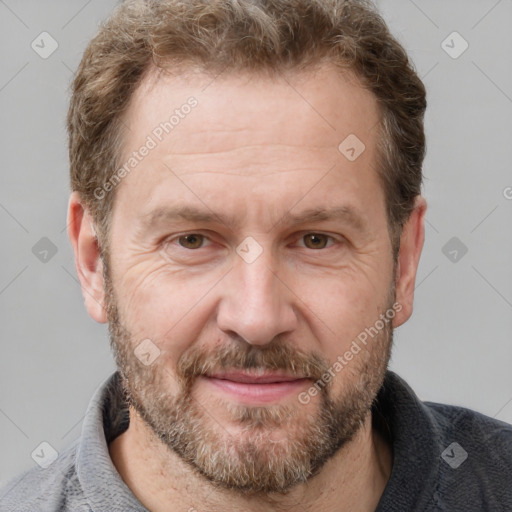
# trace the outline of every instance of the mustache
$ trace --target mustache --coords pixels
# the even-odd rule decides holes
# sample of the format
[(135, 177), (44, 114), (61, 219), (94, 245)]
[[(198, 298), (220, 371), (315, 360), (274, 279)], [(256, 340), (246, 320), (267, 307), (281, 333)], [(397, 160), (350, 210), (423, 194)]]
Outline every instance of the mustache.
[(307, 378), (315, 381), (320, 379), (328, 371), (329, 365), (327, 360), (314, 352), (306, 353), (298, 349), (286, 345), (279, 341), (274, 341), (262, 348), (245, 343), (234, 346), (230, 344), (210, 349), (195, 347), (189, 350), (179, 359), (177, 367), (177, 375), (185, 385), (190, 385), (195, 378), (213, 373), (222, 370), (254, 370), (283, 371), (298, 378)]

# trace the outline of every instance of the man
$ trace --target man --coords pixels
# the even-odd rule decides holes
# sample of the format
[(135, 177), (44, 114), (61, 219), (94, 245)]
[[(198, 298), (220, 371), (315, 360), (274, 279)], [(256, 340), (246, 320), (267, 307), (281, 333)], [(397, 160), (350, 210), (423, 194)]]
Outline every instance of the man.
[(425, 90), (402, 49), (371, 5), (360, 0), (136, 0), (123, 3), (87, 48), (75, 79), (68, 120), (72, 191), (69, 206), (69, 232), (87, 310), (94, 320), (108, 323), (118, 370), (97, 392), (88, 409), (81, 438), (46, 469), (30, 471), (8, 485), (1, 496), (1, 510), (165, 511), (268, 510), (311, 511), (512, 510), (512, 427), (467, 409), (421, 402), (402, 379), (388, 369), (393, 330), (411, 317), (416, 273), (423, 244), (426, 203), (421, 191), (424, 132)]

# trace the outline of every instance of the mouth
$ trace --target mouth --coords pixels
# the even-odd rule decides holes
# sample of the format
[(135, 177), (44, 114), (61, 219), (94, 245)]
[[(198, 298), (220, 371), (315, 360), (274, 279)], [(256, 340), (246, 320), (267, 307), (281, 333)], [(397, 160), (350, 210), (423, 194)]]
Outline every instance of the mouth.
[(228, 371), (224, 372), (217, 372), (202, 376), (201, 379), (207, 383), (214, 391), (223, 393), (244, 403), (267, 403), (279, 401), (294, 393), (298, 394), (303, 387), (310, 382), (310, 379), (294, 375), (290, 375), (283, 372), (274, 372), (266, 371), (262, 372), (236, 371)]

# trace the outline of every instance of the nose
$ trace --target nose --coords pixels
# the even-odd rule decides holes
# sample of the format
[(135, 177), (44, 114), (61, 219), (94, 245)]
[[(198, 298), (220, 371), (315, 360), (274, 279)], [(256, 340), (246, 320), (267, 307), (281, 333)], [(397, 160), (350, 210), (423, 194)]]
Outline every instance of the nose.
[(251, 345), (265, 345), (269, 343), (277, 336), (293, 331), (297, 325), (297, 318), (293, 301), (294, 295), (287, 284), (279, 273), (270, 269), (270, 260), (262, 254), (256, 261), (249, 263), (236, 256), (235, 266), (224, 283), (222, 298), (219, 305), (217, 316), (218, 327), (227, 334), (241, 338)]

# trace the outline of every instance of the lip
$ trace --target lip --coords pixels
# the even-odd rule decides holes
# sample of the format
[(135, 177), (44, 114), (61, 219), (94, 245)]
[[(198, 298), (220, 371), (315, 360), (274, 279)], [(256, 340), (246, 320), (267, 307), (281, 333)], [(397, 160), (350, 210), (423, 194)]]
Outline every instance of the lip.
[(202, 380), (215, 389), (229, 395), (233, 398), (246, 403), (253, 403), (260, 402), (264, 403), (280, 401), (293, 393), (298, 394), (309, 380), (309, 379), (283, 373), (275, 372), (254, 373), (248, 372), (219, 372), (209, 375), (202, 376)]
[(262, 384), (286, 382), (301, 380), (301, 378), (296, 376), (280, 372), (258, 372), (258, 373), (238, 371), (231, 371), (229, 372), (217, 372), (207, 376), (207, 377), (217, 379), (228, 380), (234, 382), (252, 384)]

